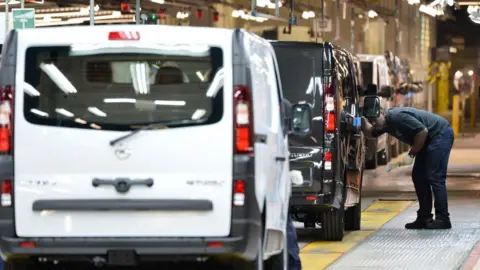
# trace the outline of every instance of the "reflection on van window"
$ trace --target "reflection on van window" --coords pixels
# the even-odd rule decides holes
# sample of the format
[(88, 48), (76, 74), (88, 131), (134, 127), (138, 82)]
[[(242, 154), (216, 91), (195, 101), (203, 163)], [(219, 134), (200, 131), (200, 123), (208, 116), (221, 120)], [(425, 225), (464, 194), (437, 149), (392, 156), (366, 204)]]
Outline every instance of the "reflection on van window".
[(362, 73), (363, 77), (363, 81), (364, 87), (367, 87), (368, 85), (373, 83), (373, 62), (361, 62)]
[[(312, 48), (300, 49), (293, 47), (285, 47), (273, 43), (278, 64), (284, 97), (293, 103), (301, 101), (307, 101), (311, 103), (313, 100), (313, 95), (316, 94), (312, 89), (311, 81), (313, 82), (312, 78), (320, 77), (321, 66), (321, 56), (322, 50), (316, 47)], [(318, 67), (315, 67), (315, 61), (318, 61)]]
[(216, 95), (207, 94), (211, 83), (223, 65), (223, 54), (220, 48), (212, 47), (205, 56), (176, 55), (146, 54), (105, 54), (78, 56), (70, 56), (70, 47), (32, 47), (27, 50), (25, 66), (25, 83), (31, 91), (25, 91), (24, 113), (27, 121), (36, 124), (80, 128), (111, 130), (129, 130), (153, 123), (163, 123), (167, 126), (184, 126), (214, 123), (221, 119), (223, 112), (223, 92), (221, 86)]

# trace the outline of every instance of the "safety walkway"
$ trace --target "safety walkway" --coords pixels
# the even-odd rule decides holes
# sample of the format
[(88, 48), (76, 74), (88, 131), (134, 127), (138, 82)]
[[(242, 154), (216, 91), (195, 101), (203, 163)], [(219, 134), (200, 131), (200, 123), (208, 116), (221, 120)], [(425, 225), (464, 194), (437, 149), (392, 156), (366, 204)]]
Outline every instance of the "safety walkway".
[(318, 241), (306, 244), (301, 250), (301, 256), (304, 270), (314, 270), (327, 269), (331, 270), (366, 269), (398, 269), (447, 270), (458, 269), (467, 270), (480, 269), (480, 192), (458, 193), (454, 192), (450, 194), (450, 208), (453, 228), (449, 230), (438, 230), (434, 231), (422, 230), (404, 230), (404, 224), (415, 219), (418, 206), (412, 199), (414, 195), (410, 193), (401, 194), (397, 192), (390, 196), (385, 193), (381, 196), (387, 200), (377, 200), (363, 211), (361, 231), (347, 233), (343, 242), (330, 242)]

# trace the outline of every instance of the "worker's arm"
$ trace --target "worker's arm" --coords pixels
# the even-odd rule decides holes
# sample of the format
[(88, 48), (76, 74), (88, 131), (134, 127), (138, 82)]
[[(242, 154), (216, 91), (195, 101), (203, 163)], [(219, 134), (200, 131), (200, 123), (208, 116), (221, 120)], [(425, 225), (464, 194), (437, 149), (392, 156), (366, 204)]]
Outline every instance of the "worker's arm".
[(403, 114), (401, 123), (402, 123), (404, 128), (406, 129), (405, 132), (407, 134), (409, 133), (413, 135), (413, 143), (410, 151), (409, 154), (415, 155), (420, 151), (421, 151), (424, 145), (428, 135), (428, 131), (426, 127), (419, 121), (414, 117), (410, 115), (407, 114)]

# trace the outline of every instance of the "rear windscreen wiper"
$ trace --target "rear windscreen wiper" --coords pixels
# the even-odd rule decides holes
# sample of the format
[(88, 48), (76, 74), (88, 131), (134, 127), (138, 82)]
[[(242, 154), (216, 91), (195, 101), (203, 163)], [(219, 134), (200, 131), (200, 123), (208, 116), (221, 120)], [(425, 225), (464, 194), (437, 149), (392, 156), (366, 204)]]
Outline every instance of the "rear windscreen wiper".
[(147, 125), (140, 128), (132, 131), (125, 135), (119, 137), (115, 139), (110, 141), (110, 146), (114, 146), (123, 141), (133, 136), (134, 136), (142, 131), (147, 130), (151, 130), (160, 127), (166, 127), (165, 124), (159, 123), (154, 123)]
[(159, 129), (164, 129), (166, 128), (175, 126), (176, 127), (186, 125), (192, 125), (199, 124), (205, 122), (205, 119), (202, 119), (198, 120), (187, 120), (173, 121), (157, 122), (149, 124), (138, 129), (136, 129), (132, 131), (127, 134), (110, 141), (110, 146), (114, 146), (123, 141), (136, 135), (142, 131), (148, 130)]

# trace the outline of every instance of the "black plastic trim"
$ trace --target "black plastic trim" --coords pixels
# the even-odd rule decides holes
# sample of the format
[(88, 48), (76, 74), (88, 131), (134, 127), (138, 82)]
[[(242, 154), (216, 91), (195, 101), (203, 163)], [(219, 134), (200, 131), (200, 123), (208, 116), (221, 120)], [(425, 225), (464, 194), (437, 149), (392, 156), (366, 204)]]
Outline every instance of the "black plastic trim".
[(37, 200), (33, 202), (32, 209), (34, 211), (54, 210), (59, 211), (102, 211), (106, 210), (129, 211), (143, 211), (147, 210), (154, 211), (213, 211), (213, 203), (208, 200), (134, 200), (130, 199), (114, 200), (106, 200), (98, 199), (96, 200)]

